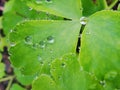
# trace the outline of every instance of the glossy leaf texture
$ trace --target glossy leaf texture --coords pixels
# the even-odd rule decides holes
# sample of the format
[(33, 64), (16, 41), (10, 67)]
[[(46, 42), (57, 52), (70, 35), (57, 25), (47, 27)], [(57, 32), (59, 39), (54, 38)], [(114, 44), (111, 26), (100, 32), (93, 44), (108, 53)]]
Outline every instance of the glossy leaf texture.
[(71, 52), (76, 52), (76, 48), (78, 37), (79, 32), (80, 28), (81, 25), (80, 25), (79, 21), (51, 21), (53, 20), (47, 21), (43, 20), (43, 21), (38, 20), (34, 20), (32, 21), (28, 21), (16, 26), (12, 32), (10, 34), (10, 44), (11, 42), (10, 55), (11, 63), (16, 67), (20, 69), (24, 74), (32, 74), (39, 70), (41, 68), (43, 69), (39, 72), (46, 72), (47, 74), (49, 67), (49, 63), (53, 60), (58, 57), (60, 57), (65, 54)]
[(68, 0), (70, 1), (64, 0), (25, 0), (23, 1), (27, 1), (28, 6), (29, 6), (39, 11), (41, 11), (48, 12), (48, 13), (63, 17), (70, 19), (79, 19), (81, 17), (82, 13), (81, 0)]
[(22, 21), (28, 20), (31, 19), (29, 20), (47, 19), (52, 19), (50, 18), (55, 19), (60, 19), (55, 17), (56, 16), (51, 15), (38, 11), (37, 11), (32, 8), (27, 6), (26, 3), (21, 0), (11, 0), (9, 1), (5, 4), (5, 8), (3, 14), (3, 20), (2, 25), (3, 23), (3, 28), (4, 30), (6, 35), (9, 34), (7, 33), (11, 31), (10, 30), (14, 28), (16, 24), (18, 24)]
[(98, 11), (106, 9), (108, 7), (107, 4), (106, 0), (81, 0), (83, 8), (83, 16), (89, 16)]
[(71, 53), (72, 54), (68, 54), (63, 57), (60, 58), (55, 60), (51, 63), (51, 77), (47, 75), (40, 75), (33, 83), (32, 87), (34, 87), (31, 89), (36, 90), (36, 89), (39, 90), (102, 90), (102, 87), (98, 84), (97, 80), (94, 79), (95, 77), (83, 71), (82, 70), (80, 67), (79, 63), (77, 59), (77, 56), (76, 55)]
[[(120, 76), (119, 74), (120, 70), (120, 24), (120, 12), (114, 11), (104, 10), (106, 11), (102, 11), (98, 12), (91, 16), (90, 15), (88, 23), (86, 26), (84, 32), (83, 30), (82, 39), (82, 43), (80, 53), (80, 62), (84, 69), (85, 70), (89, 72), (94, 73), (97, 77), (97, 78), (101, 80), (105, 79), (107, 81), (108, 81), (107, 79), (112, 79), (110, 78), (113, 77), (114, 77), (113, 80), (114, 81), (118, 79), (119, 82)], [(114, 89), (116, 88), (120, 88), (120, 83), (109, 82), (112, 83), (114, 87), (115, 85)]]

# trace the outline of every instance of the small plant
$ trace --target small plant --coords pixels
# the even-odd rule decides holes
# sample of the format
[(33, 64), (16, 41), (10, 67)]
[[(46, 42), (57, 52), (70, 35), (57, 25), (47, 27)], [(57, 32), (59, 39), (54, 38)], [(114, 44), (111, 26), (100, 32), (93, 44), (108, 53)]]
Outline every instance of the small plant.
[[(5, 8), (2, 20), (2, 24), (6, 37), (2, 39), (4, 43), (0, 45), (0, 48), (2, 52), (3, 46), (7, 45), (10, 57), (10, 61), (14, 70), (14, 77), (11, 78), (18, 80), (22, 85), (29, 86), (30, 84), (32, 90), (120, 90), (120, 24), (120, 16), (119, 5), (117, 10), (112, 10), (112, 7), (119, 1), (117, 0), (57, 0), (10, 0), (5, 6)], [(25, 88), (21, 87), (17, 84), (12, 83), (10, 90), (25, 90)], [(2, 68), (5, 67), (0, 64)]]

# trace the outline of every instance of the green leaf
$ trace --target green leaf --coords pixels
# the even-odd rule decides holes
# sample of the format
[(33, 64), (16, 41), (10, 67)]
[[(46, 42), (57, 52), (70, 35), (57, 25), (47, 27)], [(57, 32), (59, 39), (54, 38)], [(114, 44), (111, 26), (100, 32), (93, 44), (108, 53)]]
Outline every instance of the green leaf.
[[(44, 77), (43, 75), (39, 77), (39, 78), (35, 80), (32, 86), (33, 88), (33, 90), (36, 90), (36, 87), (38, 90), (102, 90), (100, 86), (98, 85), (96, 79), (95, 81), (94, 76), (90, 75), (87, 73), (81, 70), (80, 71), (80, 66), (78, 61), (77, 60), (77, 56), (74, 54), (69, 54), (59, 59), (54, 60), (51, 64), (51, 71), (52, 79), (51, 77), (47, 78), (48, 76), (46, 78), (46, 74)], [(48, 88), (46, 89), (46, 87), (54, 87), (55, 89)], [(38, 85), (39, 87), (38, 89), (37, 87)], [(50, 83), (51, 82), (53, 83)]]
[(80, 0), (82, 1), (83, 11), (83, 15), (85, 16), (89, 16), (94, 13), (96, 12), (107, 8), (107, 5), (106, 0)]
[(13, 84), (10, 90), (27, 90), (17, 84)]
[(55, 83), (50, 76), (43, 74), (41, 75), (39, 76), (41, 77), (35, 78), (37, 79), (33, 82), (32, 89), (33, 90), (56, 90), (56, 84)]
[(120, 11), (120, 5), (119, 3), (117, 10)]
[(3, 23), (3, 28), (5, 32), (6, 36), (8, 33), (8, 31), (9, 33), (11, 29), (13, 29), (16, 24), (22, 21), (30, 19), (43, 19), (44, 17), (44, 20), (46, 16), (47, 17), (46, 13), (44, 13), (36, 11), (33, 9), (29, 7), (25, 4), (26, 3), (21, 1), (21, 0), (12, 0), (8, 1), (5, 5), (5, 7), (3, 15), (3, 20), (2, 25)]
[[(120, 71), (120, 24), (120, 12), (114, 11), (105, 11), (107, 10), (98, 12), (91, 16), (89, 18), (88, 24), (86, 26), (84, 32), (83, 30), (82, 39), (82, 43), (80, 52), (80, 62), (86, 71), (93, 73), (97, 76), (98, 79), (103, 79), (106, 73), (107, 74), (109, 72), (116, 71), (114, 72), (119, 73)], [(120, 84), (119, 82), (118, 84)]]
[(54, 59), (63, 55), (70, 52), (76, 52), (76, 48), (78, 37), (79, 32), (80, 28), (81, 25), (80, 25), (79, 21), (41, 21), (38, 20), (34, 21), (30, 21), (22, 23), (15, 28), (10, 34), (11, 47), (10, 51), (11, 57), (10, 56), (11, 62), (15, 67), (20, 68), (23, 73), (26, 74), (32, 74), (39, 70), (41, 67), (43, 68), (41, 72), (48, 72), (49, 67), (49, 63)]
[[(0, 78), (1, 78), (5, 75), (4, 70), (5, 72), (5, 65), (2, 63), (0, 63)], [(0, 54), (0, 56), (1, 56), (1, 55)]]
[(49, 0), (51, 1), (43, 0), (45, 1), (41, 0), (27, 0), (28, 2), (28, 6), (29, 6), (39, 11), (41, 11), (48, 12), (48, 13), (63, 17), (71, 19), (79, 19), (81, 17), (82, 13), (81, 10), (82, 12), (81, 5), (81, 0), (68, 0), (70, 1), (64, 0)]
[(35, 77), (36, 76), (26, 76), (21, 73), (20, 70), (14, 68), (15, 76), (16, 74), (16, 79), (23, 85), (30, 85), (31, 84)]

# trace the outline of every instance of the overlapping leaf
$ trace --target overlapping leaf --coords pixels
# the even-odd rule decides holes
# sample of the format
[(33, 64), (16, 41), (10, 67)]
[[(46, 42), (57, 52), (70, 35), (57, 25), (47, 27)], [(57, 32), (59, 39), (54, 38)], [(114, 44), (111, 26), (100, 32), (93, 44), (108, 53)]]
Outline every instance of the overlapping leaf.
[(81, 0), (68, 0), (70, 1), (66, 0), (48, 0), (50, 1), (46, 0), (24, 0), (27, 1), (28, 6), (29, 6), (39, 11), (43, 11), (46, 12), (59, 16), (71, 19), (79, 19), (81, 17), (82, 13)]
[[(82, 43), (80, 57), (80, 61), (83, 66), (85, 70), (95, 74), (99, 79), (104, 79), (105, 75), (107, 74), (111, 76), (110, 78), (113, 76), (108, 72), (113, 72), (113, 74), (119, 74), (117, 75), (114, 78), (118, 77), (117, 78), (118, 80), (120, 77), (119, 75), (120, 69), (120, 34), (120, 12), (112, 11), (102, 11), (97, 13), (96, 13), (89, 18), (89, 21), (83, 33), (82, 38)], [(115, 87), (115, 88), (119, 88), (118, 86), (120, 86), (120, 83), (116, 83), (117, 87), (115, 84), (113, 81), (112, 83)]]
[(21, 22), (22, 21), (30, 19), (31, 20), (32, 19), (36, 20), (37, 19), (45, 19), (49, 18), (47, 14), (42, 12), (35, 11), (33, 8), (29, 7), (25, 4), (26, 3), (21, 1), (23, 0), (12, 0), (8, 1), (5, 5), (4, 14), (3, 12), (4, 16), (3, 14), (3, 23), (2, 21), (4, 32), (5, 30), (5, 34), (9, 34), (7, 33), (10, 32), (11, 28), (12, 30), (16, 24)]
[(108, 7), (107, 4), (106, 0), (80, 0), (82, 1), (83, 11), (83, 15), (85, 16), (89, 16), (94, 13), (98, 11), (106, 9)]
[(52, 79), (50, 76), (46, 75), (40, 75), (40, 77), (38, 77), (38, 79), (34, 81), (33, 86), (33, 90), (37, 90), (35, 89), (42, 90), (40, 89), (49, 90), (102, 90), (102, 87), (99, 86), (97, 81), (94, 78), (94, 76), (92, 76), (85, 72), (80, 69), (80, 66), (78, 61), (77, 60), (77, 56), (74, 54), (69, 54), (59, 59), (57, 59), (51, 63), (51, 69)]

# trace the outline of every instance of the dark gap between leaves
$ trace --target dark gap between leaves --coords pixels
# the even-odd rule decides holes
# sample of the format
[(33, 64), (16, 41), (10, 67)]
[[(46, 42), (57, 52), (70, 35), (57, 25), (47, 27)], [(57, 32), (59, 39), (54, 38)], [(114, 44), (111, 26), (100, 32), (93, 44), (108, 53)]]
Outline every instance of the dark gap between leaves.
[(82, 25), (80, 29), (78, 40), (76, 48), (76, 53), (79, 54), (80, 53), (81, 41), (81, 35), (85, 27), (85, 25)]
[(5, 36), (3, 29), (0, 30), (0, 34), (2, 37), (6, 37)]

